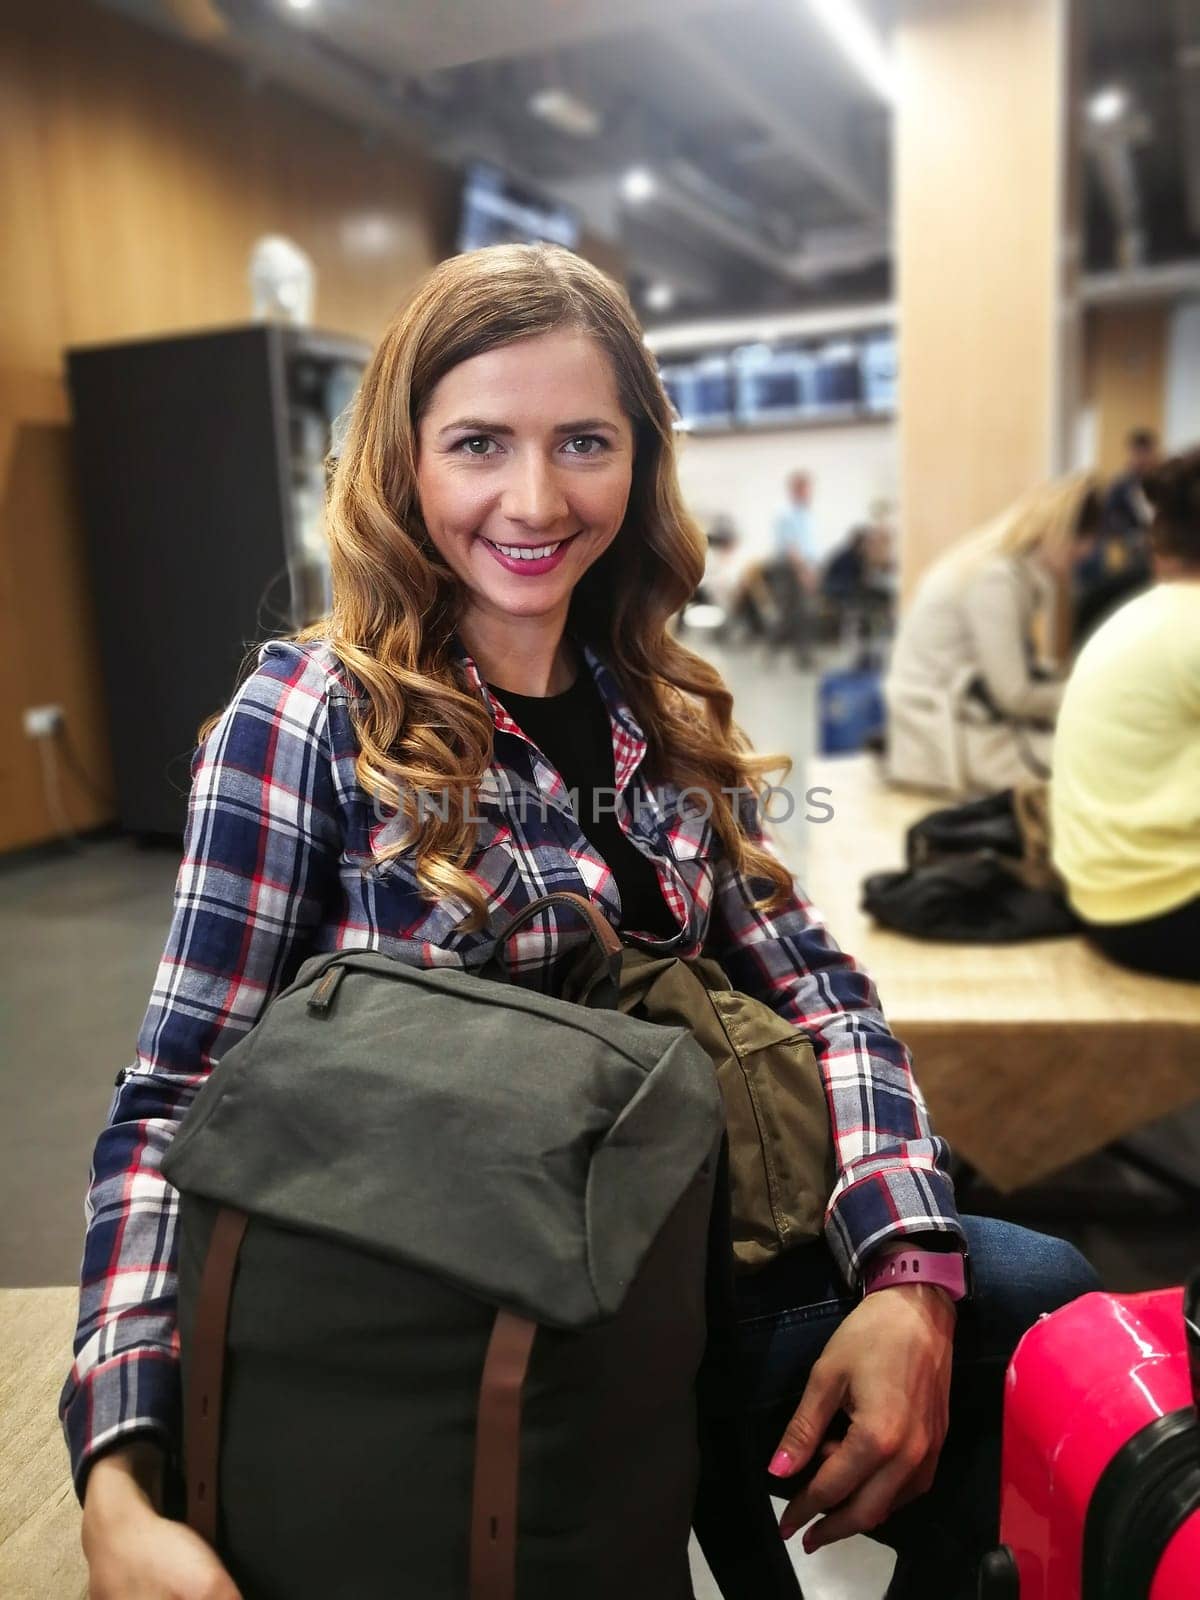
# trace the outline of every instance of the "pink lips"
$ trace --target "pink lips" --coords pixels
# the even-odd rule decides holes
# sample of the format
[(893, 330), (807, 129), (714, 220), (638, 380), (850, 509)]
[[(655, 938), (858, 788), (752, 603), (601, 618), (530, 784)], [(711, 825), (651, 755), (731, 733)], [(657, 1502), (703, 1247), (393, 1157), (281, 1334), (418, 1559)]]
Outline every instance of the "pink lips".
[(538, 575), (551, 571), (564, 559), (567, 548), (579, 534), (575, 534), (562, 541), (550, 555), (535, 559), (528, 559), (506, 555), (485, 538), (483, 542), (494, 559), (507, 570), (526, 576)]

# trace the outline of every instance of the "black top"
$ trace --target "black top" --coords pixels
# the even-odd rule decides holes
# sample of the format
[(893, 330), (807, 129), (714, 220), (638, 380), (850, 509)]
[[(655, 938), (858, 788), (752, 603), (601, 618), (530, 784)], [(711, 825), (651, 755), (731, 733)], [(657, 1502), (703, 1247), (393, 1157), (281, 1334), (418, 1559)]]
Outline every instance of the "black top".
[(558, 694), (540, 697), (520, 695), (489, 682), (487, 686), (556, 769), (569, 790), (579, 789), (578, 825), (613, 874), (620, 895), (622, 929), (631, 933), (645, 933), (657, 939), (673, 939), (680, 930), (662, 895), (654, 865), (625, 837), (612, 810), (612, 793), (595, 798), (595, 788), (613, 790), (615, 770), (609, 715), (588, 666), (582, 662), (572, 686)]

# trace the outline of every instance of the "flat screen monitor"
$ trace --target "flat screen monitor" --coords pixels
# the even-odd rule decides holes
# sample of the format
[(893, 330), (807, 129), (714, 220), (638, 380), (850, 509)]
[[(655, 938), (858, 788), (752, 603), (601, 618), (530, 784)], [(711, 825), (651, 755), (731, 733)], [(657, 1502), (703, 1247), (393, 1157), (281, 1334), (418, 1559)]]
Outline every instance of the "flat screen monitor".
[(541, 241), (553, 242), (572, 249), (577, 247), (581, 230), (579, 216), (572, 208), (529, 189), (498, 168), (485, 163), (473, 163), (467, 168), (464, 179), (457, 243), (457, 249), (461, 252), (507, 242), (530, 243)]
[(733, 424), (735, 408), (734, 379), (729, 359), (722, 354), (664, 366), (660, 372), (665, 387), (683, 425), (689, 429), (696, 429), (729, 427)]
[(737, 415), (739, 421), (751, 426), (800, 420), (812, 412), (815, 401), (815, 364), (811, 353), (802, 347), (755, 344), (734, 350), (733, 360), (737, 386)]
[(897, 342), (894, 333), (882, 331), (870, 335), (863, 341), (861, 359), (864, 404), (867, 411), (877, 415), (895, 411), (897, 398)]
[(851, 415), (860, 409), (862, 394), (862, 378), (859, 347), (856, 342), (846, 339), (827, 343), (815, 350), (815, 392), (814, 415), (821, 417)]

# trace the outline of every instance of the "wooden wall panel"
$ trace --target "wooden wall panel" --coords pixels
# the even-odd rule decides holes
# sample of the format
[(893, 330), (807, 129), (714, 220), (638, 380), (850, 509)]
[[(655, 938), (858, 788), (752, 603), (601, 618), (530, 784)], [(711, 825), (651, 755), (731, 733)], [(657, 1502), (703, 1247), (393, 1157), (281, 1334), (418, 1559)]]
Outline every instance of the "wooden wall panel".
[(1105, 474), (1117, 473), (1125, 465), (1127, 435), (1137, 427), (1150, 427), (1162, 437), (1165, 429), (1167, 351), (1171, 308), (1166, 303), (1096, 309), (1087, 320), (1087, 399), (1096, 416), (1097, 465)]
[[(98, 660), (98, 644), (88, 586), (82, 524), (75, 498), (69, 419), (60, 393), (42, 417), (23, 416), (10, 424), (11, 456), (0, 507), (0, 528), (4, 532), (5, 646), (10, 684), (21, 689), (20, 696), (6, 696), (0, 735), (4, 753), (0, 766), (5, 824), (35, 831), (87, 826), (83, 818), (104, 819), (111, 811), (112, 776), (101, 674), (90, 664)], [(58, 761), (57, 801), (51, 802), (38, 745), (25, 736), (20, 718), (24, 706), (58, 704), (65, 706), (70, 757)]]
[(10, 20), (0, 32), (0, 240), (0, 379), (3, 400), (11, 406), (14, 390), (13, 373), (44, 374), (57, 369), (55, 354), (62, 318), (61, 293), (48, 194), (39, 67), (42, 55)]
[[(90, 6), (60, 0), (50, 9), (72, 11), (72, 29), (43, 29), (33, 42), (53, 247), (61, 271), (62, 342), (82, 342), (239, 320), (250, 308), (246, 276), (250, 247), (261, 233), (280, 231), (294, 238), (312, 255), (318, 270), (318, 322), (372, 338), (414, 281), (442, 252), (444, 219), (455, 181), (419, 152), (399, 145), (369, 148), (363, 135), (280, 90), (251, 88), (231, 63), (159, 37)], [(368, 217), (375, 225), (375, 249), (356, 240), (355, 226)]]
[(906, 596), (925, 569), (946, 547), (1054, 471), (1059, 421), (1064, 299), (1062, 242), (1068, 191), (1064, 109), (1069, 54), (1065, 0), (904, 0), (896, 28), (896, 48), (900, 85), (896, 123), (896, 209), (900, 368), (899, 422), (902, 488), (902, 577)]
[[(256, 237), (284, 232), (311, 254), (317, 271), (316, 324), (374, 341), (424, 272), (451, 247), (458, 178), (416, 149), (366, 136), (278, 87), (252, 87), (232, 62), (144, 29), (87, 0), (39, 0), (36, 5), (8, 8), (0, 40), (0, 472), (0, 667), (8, 690), (0, 703), (0, 853), (52, 837), (37, 749), (22, 733), (21, 713), (28, 704), (62, 703), (71, 740), (92, 787), (62, 771), (63, 795), (72, 826), (85, 830), (112, 816), (101, 796), (111, 781), (91, 612), (71, 468), (62, 353), (67, 346), (234, 323), (249, 316), (248, 259)], [(583, 250), (619, 279), (623, 268), (614, 247), (588, 239)]]

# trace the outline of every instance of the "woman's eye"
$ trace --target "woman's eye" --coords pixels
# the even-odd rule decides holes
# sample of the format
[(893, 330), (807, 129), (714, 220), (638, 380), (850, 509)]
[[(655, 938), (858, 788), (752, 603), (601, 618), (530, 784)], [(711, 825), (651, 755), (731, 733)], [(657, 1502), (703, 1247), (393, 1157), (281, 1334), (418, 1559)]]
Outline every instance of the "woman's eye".
[[(497, 453), (493, 448), (497, 441), (489, 434), (473, 434), (468, 438), (462, 438), (453, 448), (460, 454), (473, 457), (479, 461), (484, 461)], [(608, 443), (596, 434), (577, 434), (567, 440), (568, 452), (574, 456), (597, 456), (608, 448)]]

